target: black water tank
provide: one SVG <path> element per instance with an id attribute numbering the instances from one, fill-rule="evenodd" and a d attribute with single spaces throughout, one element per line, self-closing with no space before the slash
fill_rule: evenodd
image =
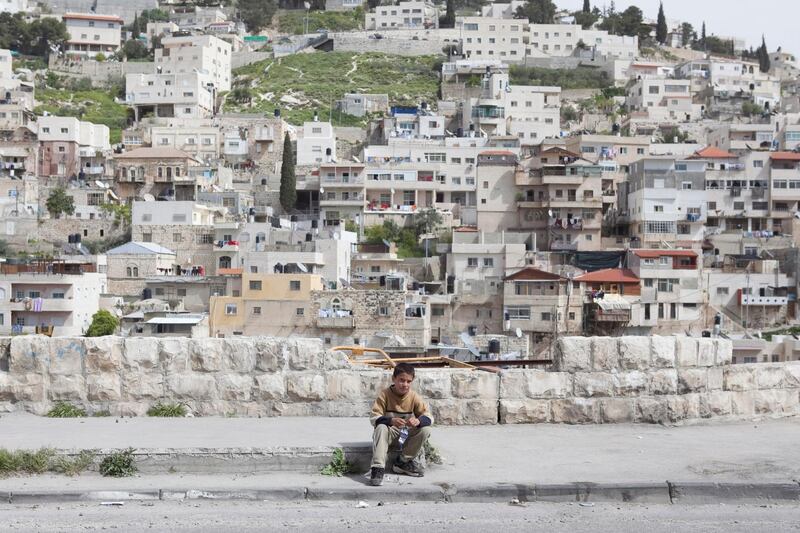
<path id="1" fill-rule="evenodd" d="M 298 220 L 298 219 L 297 215 L 291 215 L 290 217 L 290 221 L 293 222 L 297 222 Z"/>
<path id="2" fill-rule="evenodd" d="M 74 244 L 74 236 L 75 235 L 72 234 L 68 235 L 68 243 L 72 244 L 73 242 Z"/>
<path id="3" fill-rule="evenodd" d="M 151 289 L 147 288 L 143 289 L 143 299 L 145 299 L 146 300 L 151 298 L 152 297 L 152 293 Z"/>
<path id="4" fill-rule="evenodd" d="M 267 184 L 267 179 L 265 178 L 263 179 L 261 179 L 261 185 L 266 186 Z"/>
<path id="5" fill-rule="evenodd" d="M 501 349 L 500 345 L 500 341 L 497 339 L 490 339 L 488 345 L 488 352 L 491 354 L 499 354 Z"/>
<path id="6" fill-rule="evenodd" d="M 308 242 L 314 241 L 313 240 L 313 234 L 311 233 L 306 233 L 305 241 Z"/>
<path id="7" fill-rule="evenodd" d="M 274 113 L 274 117 L 280 117 L 281 115 L 280 109 L 279 108 L 275 108 Z"/>
<path id="8" fill-rule="evenodd" d="M 464 129 L 460 127 L 459 126 L 456 133 L 458 138 L 464 137 Z"/>
<path id="9" fill-rule="evenodd" d="M 315 219 L 311 221 L 311 228 L 314 229 L 318 228 L 318 220 Z"/>
<path id="10" fill-rule="evenodd" d="M 703 338 L 710 338 L 711 336 L 711 331 L 707 330 L 703 330 L 701 334 Z"/>
<path id="11" fill-rule="evenodd" d="M 75 241 L 76 243 L 80 243 L 81 241 L 81 237 L 80 233 L 76 233 L 75 236 Z"/>

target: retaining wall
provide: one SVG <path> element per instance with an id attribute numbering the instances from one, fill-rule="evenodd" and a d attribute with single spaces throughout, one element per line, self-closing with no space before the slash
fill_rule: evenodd
<path id="1" fill-rule="evenodd" d="M 0 410 L 26 410 L 43 415 L 57 401 L 68 401 L 92 411 L 107 410 L 116 415 L 142 415 L 157 402 L 184 402 L 196 415 L 287 416 L 366 416 L 377 392 L 390 383 L 389 371 L 352 367 L 341 354 L 327 351 L 318 339 L 279 339 L 262 337 L 233 339 L 140 338 L 51 338 L 39 336 L 0 337 Z M 415 387 L 429 402 L 438 424 L 675 422 L 686 419 L 764 415 L 792 415 L 800 412 L 800 362 L 765 364 L 731 365 L 731 344 L 727 340 L 655 337 L 590 338 L 572 337 L 559 339 L 552 370 L 511 369 L 498 373 L 464 370 L 419 370 Z"/>

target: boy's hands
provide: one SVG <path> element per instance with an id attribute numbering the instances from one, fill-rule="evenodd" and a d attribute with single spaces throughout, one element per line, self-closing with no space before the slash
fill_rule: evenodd
<path id="1" fill-rule="evenodd" d="M 412 416 L 412 417 L 406 420 L 406 425 L 412 427 L 418 427 L 420 423 L 419 419 L 416 419 L 418 418 Z"/>
<path id="2" fill-rule="evenodd" d="M 396 417 L 391 419 L 391 425 L 394 427 L 401 428 L 406 426 L 407 425 L 407 421 L 401 418 Z"/>

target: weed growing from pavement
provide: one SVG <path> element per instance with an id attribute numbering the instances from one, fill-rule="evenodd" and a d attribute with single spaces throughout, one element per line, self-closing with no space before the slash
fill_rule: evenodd
<path id="1" fill-rule="evenodd" d="M 138 470 L 134 462 L 133 451 L 133 447 L 126 450 L 112 453 L 103 458 L 100 464 L 99 469 L 101 475 L 109 477 L 129 477 L 135 475 Z"/>
<path id="2" fill-rule="evenodd" d="M 147 415 L 151 417 L 185 417 L 187 413 L 187 407 L 183 404 L 166 404 L 158 403 L 147 410 Z"/>
<path id="3" fill-rule="evenodd" d="M 68 418 L 87 417 L 87 412 L 83 409 L 66 402 L 57 402 L 53 408 L 46 414 L 47 417 L 54 418 Z"/>
<path id="4" fill-rule="evenodd" d="M 91 417 L 110 417 L 111 415 L 110 411 L 106 410 L 103 410 L 92 413 Z"/>
<path id="5" fill-rule="evenodd" d="M 46 472 L 53 472 L 73 476 L 88 469 L 94 461 L 95 452 L 91 450 L 83 450 L 73 457 L 62 455 L 57 455 L 53 449 L 43 448 L 36 451 L 24 450 L 9 450 L 0 448 L 0 477 L 23 474 L 40 474 Z"/>
<path id="6" fill-rule="evenodd" d="M 429 464 L 435 464 L 439 465 L 443 464 L 443 460 L 437 448 L 428 440 L 426 440 L 423 446 L 425 456 L 426 460 Z"/>
<path id="7" fill-rule="evenodd" d="M 350 472 L 351 468 L 350 462 L 346 461 L 344 453 L 341 448 L 338 448 L 333 451 L 332 461 L 321 470 L 321 475 L 340 477 Z"/>

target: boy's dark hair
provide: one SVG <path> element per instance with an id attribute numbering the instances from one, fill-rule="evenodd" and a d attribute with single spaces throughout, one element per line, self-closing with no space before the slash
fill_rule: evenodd
<path id="1" fill-rule="evenodd" d="M 399 363 L 394 369 L 393 373 L 393 377 L 396 377 L 401 374 L 407 374 L 414 378 L 415 376 L 415 369 L 411 364 L 407 363 Z"/>

